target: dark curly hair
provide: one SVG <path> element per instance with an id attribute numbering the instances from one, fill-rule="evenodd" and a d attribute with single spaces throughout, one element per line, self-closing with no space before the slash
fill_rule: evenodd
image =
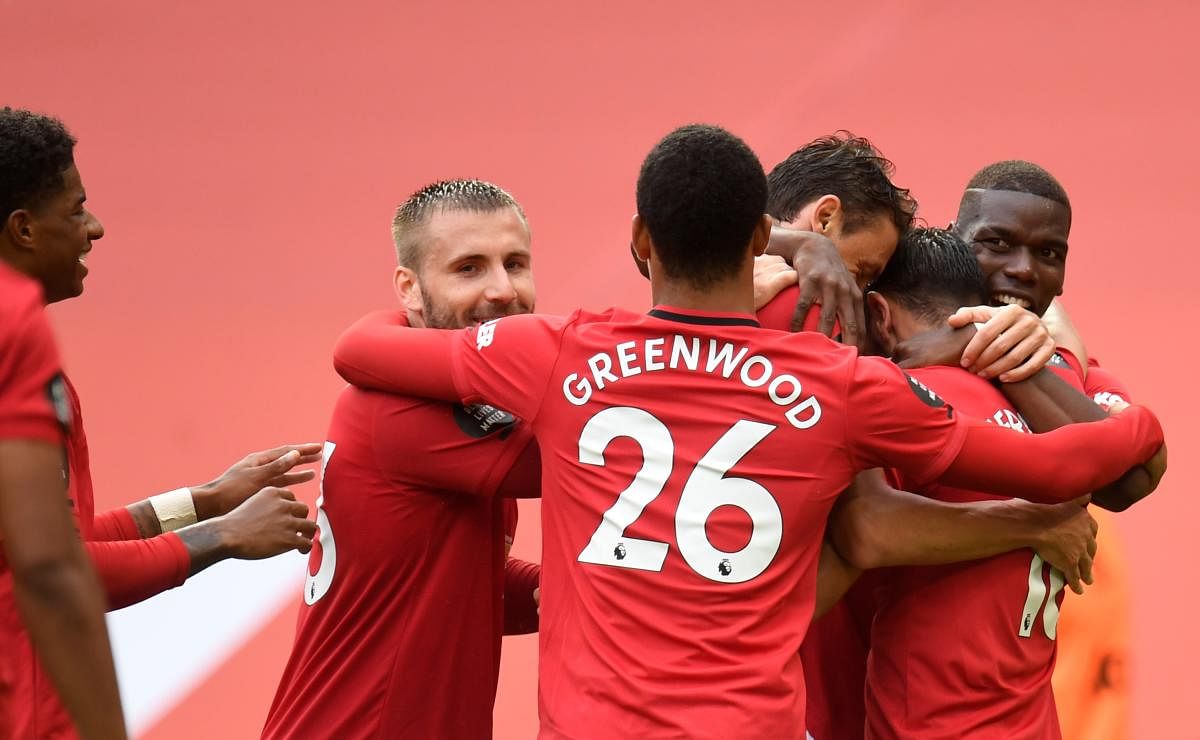
<path id="1" fill-rule="evenodd" d="M 868 288 L 895 300 L 921 318 L 931 321 L 943 320 L 961 306 L 981 304 L 985 293 L 983 275 L 973 252 L 961 238 L 949 230 L 934 228 L 913 228 L 902 237 L 896 251 L 881 274 Z"/>
<path id="2" fill-rule="evenodd" d="M 765 212 L 767 193 L 766 178 L 760 161 L 743 140 L 717 126 L 695 124 L 678 128 L 660 141 L 645 158 L 637 180 L 636 197 L 638 214 L 648 229 L 657 256 L 668 276 L 684 280 L 696 288 L 704 289 L 735 274 L 745 257 L 748 245 Z"/>
<path id="3" fill-rule="evenodd" d="M 902 234 L 910 227 L 918 206 L 907 189 L 898 187 L 889 179 L 896 169 L 867 139 L 855 136 L 847 131 L 838 131 L 832 135 L 816 139 L 794 152 L 774 168 L 768 176 L 769 194 L 767 212 L 773 217 L 784 222 L 792 221 L 805 206 L 824 195 L 831 194 L 840 198 L 844 212 L 843 230 L 853 232 L 881 214 L 887 215 Z"/>
<path id="4" fill-rule="evenodd" d="M 62 174 L 74 164 L 73 151 L 76 141 L 59 119 L 24 110 L 5 107 L 0 109 L 0 219 L 5 219 L 16 210 L 34 208 L 41 204 L 46 197 L 60 192 L 63 186 Z"/>
<path id="5" fill-rule="evenodd" d="M 990 164 L 978 171 L 967 184 L 966 189 L 996 190 L 1026 193 L 1055 201 L 1070 210 L 1071 206 L 1066 192 L 1062 185 L 1044 168 L 1032 162 L 1021 160 L 1005 160 Z"/>

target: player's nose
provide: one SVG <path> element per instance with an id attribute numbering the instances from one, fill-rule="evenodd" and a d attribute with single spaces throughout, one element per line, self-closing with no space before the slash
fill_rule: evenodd
<path id="1" fill-rule="evenodd" d="M 105 231 L 103 225 L 95 215 L 89 211 L 88 213 L 87 232 L 89 240 L 94 241 L 103 238 Z"/>
<path id="2" fill-rule="evenodd" d="M 1004 268 L 1005 274 L 1016 279 L 1027 281 L 1031 281 L 1034 277 L 1033 258 L 1029 249 L 1023 247 L 1011 251 Z"/>
<path id="3" fill-rule="evenodd" d="M 510 276 L 506 270 L 493 271 L 485 291 L 485 297 L 489 302 L 505 304 L 510 303 L 516 299 L 517 293 Z"/>

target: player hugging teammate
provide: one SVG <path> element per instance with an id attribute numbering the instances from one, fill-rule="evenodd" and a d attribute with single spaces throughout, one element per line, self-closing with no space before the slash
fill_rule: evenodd
<path id="1" fill-rule="evenodd" d="M 797 262 L 813 258 L 804 250 L 895 247 L 901 230 L 886 220 L 866 239 L 850 240 L 865 224 L 847 210 L 855 199 L 824 192 L 807 217 L 842 245 L 772 231 L 766 176 L 746 144 L 719 128 L 689 125 L 668 135 L 649 153 L 639 175 L 632 250 L 650 280 L 653 299 L 649 313 L 577 311 L 565 317 L 514 315 L 452 332 L 382 317 L 367 318 L 344 335 L 334 357 L 340 373 L 356 386 L 455 403 L 492 403 L 527 423 L 540 446 L 544 548 L 539 699 L 542 737 L 804 738 L 807 729 L 805 687 L 825 677 L 800 661 L 799 648 L 813 614 L 829 607 L 865 567 L 908 565 L 914 584 L 948 573 L 970 582 L 974 559 L 1004 575 L 994 590 L 983 584 L 968 610 L 987 611 L 989 633 L 1030 678 L 984 711 L 966 711 L 943 729 L 907 713 L 935 705 L 957 681 L 1006 681 L 1008 665 L 988 656 L 964 669 L 954 657 L 932 655 L 931 676 L 898 673 L 887 665 L 908 665 L 896 649 L 935 649 L 940 639 L 903 637 L 881 649 L 881 675 L 868 677 L 890 700 L 871 703 L 871 723 L 821 737 L 986 733 L 1054 738 L 1059 733 L 1048 682 L 1061 589 L 1091 583 L 1094 523 L 1085 508 L 1088 492 L 1126 503 L 1153 489 L 1162 468 L 1143 469 L 1163 443 L 1154 417 L 1135 405 L 1110 418 L 1057 373 L 1079 373 L 1083 364 L 1055 351 L 1044 328 L 1020 306 L 991 307 L 982 274 L 965 243 L 949 232 L 922 230 L 906 233 L 894 266 L 883 256 L 869 306 L 871 347 L 912 364 L 917 356 L 937 356 L 936 366 L 908 376 L 886 358 L 863 356 L 814 332 L 786 333 L 756 320 L 755 260 L 773 239 L 789 240 Z M 790 377 L 820 413 L 808 425 L 789 424 L 763 385 Z M 1000 390 L 960 367 L 962 354 L 1008 382 Z M 935 600 L 939 618 L 919 628 L 954 620 L 955 604 Z M 888 606 L 903 601 L 907 581 L 895 580 Z M 855 156 L 881 160 L 857 141 Z M 1061 465 L 1086 454 L 1091 465 Z M 863 333 L 850 313 L 842 326 Z M 856 274 L 870 275 L 864 253 Z M 896 623 L 913 618 L 900 605 Z"/>
<path id="2" fill-rule="evenodd" d="M 100 608 L 144 600 L 225 557 L 257 558 L 312 546 L 295 639 L 262 735 L 274 738 L 489 738 L 502 635 L 538 631 L 541 738 L 842 738 L 1061 737 L 1052 681 L 1059 633 L 1084 635 L 1104 620 L 1067 621 L 1085 602 L 1063 604 L 1066 590 L 1103 589 L 1120 567 L 1097 553 L 1093 505 L 1119 512 L 1154 491 L 1166 467 L 1161 425 L 1092 357 L 1054 298 L 1062 292 L 1071 214 L 1065 191 L 1045 170 L 1026 162 L 997 162 L 970 180 L 952 230 L 913 228 L 916 201 L 890 181 L 892 167 L 867 141 L 843 134 L 812 141 L 767 174 L 746 143 L 719 127 L 691 124 L 669 133 L 650 150 L 638 173 L 631 250 L 652 291 L 647 309 L 536 315 L 530 232 L 523 208 L 502 188 L 475 179 L 435 182 L 403 202 L 393 219 L 398 309 L 369 315 L 344 333 L 334 353 L 337 371 L 351 383 L 338 399 L 324 444 L 290 445 L 250 455 L 215 480 L 95 515 L 79 397 L 61 372 L 41 306 L 81 294 L 90 250 L 105 232 L 87 208 L 70 134 L 53 118 L 0 110 L 0 250 L 4 321 L 0 328 L 0 517 L 7 560 L 0 561 L 0 736 L 24 738 L 123 735 Z M 542 566 L 510 558 L 518 497 L 542 496 Z M 1123 643 L 1111 636 L 1064 656 L 1089 688 L 1122 662 Z M 291 468 L 320 459 L 322 478 L 315 525 L 285 486 L 312 477 Z M 90 694 L 71 670 L 69 647 L 95 683 Z M 1059 682 L 1071 706 L 1099 706 Z M 69 501 L 83 548 L 59 505 Z M 1118 689 L 1106 716 L 1123 712 Z"/>

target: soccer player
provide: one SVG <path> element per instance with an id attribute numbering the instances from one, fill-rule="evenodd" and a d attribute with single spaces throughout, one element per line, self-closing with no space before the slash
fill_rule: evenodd
<path id="1" fill-rule="evenodd" d="M 125 738 L 125 728 L 104 618 L 104 598 L 63 503 L 65 491 L 61 470 L 64 436 L 70 420 L 63 398 L 60 366 L 37 283 L 0 264 L 0 546 L 0 566 L 9 571 L 16 604 L 36 651 L 80 731 L 88 738 Z M 15 719 L 24 712 L 13 704 L 27 699 L 0 689 L 0 738 L 18 737 Z M 16 630 L 0 629 L 0 655 L 20 649 L 12 640 Z"/>
<path id="2" fill-rule="evenodd" d="M 516 502 L 507 496 L 537 496 L 540 487 L 539 462 L 529 425 L 488 404 L 452 404 L 347 387 L 337 402 L 328 434 L 318 510 L 319 546 L 312 551 L 293 648 L 264 727 L 265 738 L 294 738 L 313 734 L 341 738 L 490 738 L 502 635 L 535 631 L 539 566 L 505 557 L 516 526 Z M 416 327 L 459 329 L 504 316 L 531 312 L 535 299 L 528 225 L 520 205 L 502 188 L 475 179 L 431 183 L 399 206 L 392 227 L 398 262 L 394 284 L 405 313 L 384 315 Z"/>
<path id="3" fill-rule="evenodd" d="M 686 126 L 668 135 L 647 156 L 638 179 L 634 247 L 649 267 L 655 307 L 646 316 L 615 309 L 598 314 L 579 311 L 567 317 L 511 316 L 459 332 L 396 328 L 391 352 L 358 344 L 353 329 L 334 352 L 339 371 L 353 382 L 449 400 L 494 402 L 530 424 L 542 452 L 544 557 L 539 702 L 543 737 L 804 737 L 804 680 L 796 650 L 813 611 L 817 557 L 829 508 L 859 469 L 896 465 L 915 478 L 1025 492 L 1030 498 L 1058 502 L 1111 478 L 1150 455 L 1162 437 L 1154 417 L 1135 405 L 1116 417 L 1035 437 L 984 424 L 970 424 L 885 360 L 860 357 L 816 334 L 761 331 L 753 317 L 753 257 L 765 250 L 772 220 L 766 215 L 766 177 L 756 157 L 741 140 L 714 126 Z M 1103 446 L 1102 469 L 1081 470 L 1045 463 L 1086 446 Z"/>
<path id="4" fill-rule="evenodd" d="M 953 229 L 972 245 L 986 279 L 989 303 L 1022 305 L 1041 317 L 1054 312 L 1055 298 L 1063 293 L 1072 208 L 1065 189 L 1049 172 L 1032 162 L 1003 160 L 984 167 L 971 178 L 964 192 Z M 1074 599 L 1061 626 L 1066 638 L 1057 663 L 1055 689 L 1065 736 L 1090 740 L 1126 737 L 1129 725 L 1129 692 L 1124 680 L 1129 658 L 1129 580 L 1116 522 L 1111 516 L 1097 512 L 1101 524 L 1100 553 L 1096 563 L 1096 585 L 1085 599 Z M 1090 359 L 1083 380 L 1086 393 L 1102 403 L 1130 398 L 1123 383 Z M 1136 495 L 1117 502 L 1096 498 L 1096 503 L 1118 511 L 1136 499 Z"/>
<path id="5" fill-rule="evenodd" d="M 1056 645 L 1055 639 L 1064 583 L 1063 575 L 1027 549 L 970 562 L 936 567 L 898 568 L 876 581 L 866 684 L 866 736 L 878 738 L 955 738 L 969 736 L 1042 738 L 1061 738 L 1050 681 Z M 963 306 L 982 303 L 983 276 L 969 247 L 950 231 L 919 229 L 908 234 L 868 295 L 871 336 L 882 355 L 892 355 L 897 344 L 924 332 L 940 332 L 947 317 Z M 1030 432 L 1025 419 L 995 386 L 955 364 L 909 370 L 910 374 L 964 414 L 1022 432 Z M 893 474 L 893 484 L 944 501 L 986 500 L 994 497 L 971 490 L 939 484 L 913 486 L 903 474 Z M 1103 412 L 1045 369 L 1033 379 L 1005 386 L 1010 394 L 1034 383 L 1091 407 L 1099 419 Z"/>
<path id="6" fill-rule="evenodd" d="M 180 584 L 189 576 L 226 557 L 257 559 L 296 549 L 307 552 L 316 526 L 305 519 L 307 508 L 288 490 L 275 487 L 308 480 L 312 472 L 288 472 L 298 463 L 318 458 L 320 445 L 292 445 L 250 455 L 209 484 L 174 491 L 95 516 L 87 445 L 77 393 L 64 375 L 56 400 L 69 414 L 66 463 L 62 472 L 76 525 L 106 593 L 109 608 L 120 608 Z M 86 256 L 104 232 L 100 222 L 86 209 L 83 183 L 73 157 L 75 140 L 57 119 L 3 107 L 0 120 L 0 261 L 38 283 L 47 304 L 79 296 L 87 273 Z M 76 733 L 53 687 L 38 666 L 27 634 L 18 627 L 12 572 L 0 571 L 0 617 L 8 649 L 0 652 L 1 690 L 15 699 L 7 704 L 16 712 L 9 720 L 13 738 L 73 738 Z"/>

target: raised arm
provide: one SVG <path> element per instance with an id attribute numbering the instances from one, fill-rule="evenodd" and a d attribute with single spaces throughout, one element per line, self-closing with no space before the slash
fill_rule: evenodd
<path id="1" fill-rule="evenodd" d="M 1071 500 L 1113 482 L 1132 466 L 1148 461 L 1162 445 L 1163 435 L 1158 421 L 1149 410 L 1139 406 L 1131 406 L 1121 415 L 1090 423 L 1072 424 L 1044 434 L 1030 435 L 985 423 L 969 422 L 962 449 L 939 479 L 947 485 L 1017 497 L 1040 503 L 1059 503 Z M 1087 464 L 1068 464 L 1078 460 L 1087 460 Z"/>
<path id="2" fill-rule="evenodd" d="M 395 311 L 379 311 L 367 315 L 346 330 L 336 344 L 334 352 L 334 367 L 347 382 L 359 387 L 445 401 L 460 401 L 452 376 L 452 342 L 456 339 L 455 332 L 429 329 L 409 329 L 403 316 Z"/>
<path id="3" fill-rule="evenodd" d="M 1107 413 L 1086 396 L 1052 373 L 1044 369 L 1029 379 L 1018 383 L 1001 384 L 1001 389 L 1026 420 L 1035 432 L 1048 432 L 1073 423 L 1098 421 L 1107 417 Z M 1096 490 L 1091 498 L 1095 504 L 1112 511 L 1123 511 L 1147 496 L 1156 489 L 1166 468 L 1166 447 L 1162 445 L 1150 460 L 1130 467 L 1116 480 Z"/>
<path id="4" fill-rule="evenodd" d="M 173 532 L 142 539 L 87 542 L 85 546 L 103 585 L 109 609 L 123 608 L 180 585 L 190 576 L 223 559 L 261 559 L 295 549 L 306 553 L 310 547 L 316 524 L 306 519 L 307 507 L 286 489 L 264 488 L 231 512 Z"/>
<path id="5" fill-rule="evenodd" d="M 1059 505 L 1041 505 L 1019 500 L 949 503 L 898 490 L 887 483 L 879 469 L 859 473 L 854 484 L 841 496 L 830 517 L 827 536 L 850 565 L 863 569 L 897 566 L 939 565 L 974 560 L 1024 548 L 1031 548 L 1064 573 L 1076 593 L 1082 593 L 1082 585 L 1091 583 L 1091 564 L 1095 551 L 1096 524 L 1085 508 L 1087 497 Z"/>
<path id="6" fill-rule="evenodd" d="M 149 538 L 230 512 L 263 487 L 286 487 L 312 480 L 316 473 L 311 470 L 291 472 L 295 466 L 320 461 L 322 443 L 284 444 L 272 449 L 251 453 L 235 463 L 222 474 L 208 483 L 179 489 L 97 514 L 94 518 L 90 540 L 106 542 Z"/>

